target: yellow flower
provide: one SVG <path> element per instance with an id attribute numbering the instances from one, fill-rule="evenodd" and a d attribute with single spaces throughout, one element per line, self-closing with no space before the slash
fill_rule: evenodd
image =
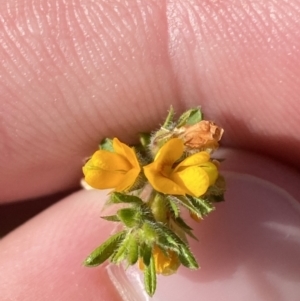
<path id="1" fill-rule="evenodd" d="M 214 184 L 218 176 L 218 172 L 217 167 L 210 161 L 210 155 L 206 152 L 199 152 L 186 158 L 177 165 L 174 163 L 182 157 L 184 150 L 184 144 L 182 140 L 178 138 L 173 138 L 163 145 L 155 157 L 154 162 L 144 167 L 145 175 L 153 188 L 159 192 L 166 194 L 183 195 L 187 194 L 193 196 L 198 197 L 202 195 L 207 191 L 208 187 Z"/>
<path id="2" fill-rule="evenodd" d="M 83 172 L 87 183 L 94 188 L 103 189 L 115 188 L 115 191 L 121 192 L 130 189 L 135 182 L 139 174 L 141 169 L 134 150 L 125 144 L 121 143 L 117 138 L 113 138 L 113 146 L 114 152 L 110 152 L 105 150 L 99 150 L 95 152 L 91 158 L 85 165 L 83 168 Z"/>
<path id="3" fill-rule="evenodd" d="M 159 247 L 155 245 L 153 248 L 153 254 L 156 271 L 157 274 L 162 274 L 166 276 L 170 275 L 176 272 L 180 266 L 180 262 L 177 253 L 171 250 L 163 252 Z M 138 263 L 141 270 L 144 270 L 145 267 L 142 259 L 140 259 Z"/>

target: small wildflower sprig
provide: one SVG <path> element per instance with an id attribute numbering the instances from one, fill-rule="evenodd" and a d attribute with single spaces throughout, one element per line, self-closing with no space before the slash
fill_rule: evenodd
<path id="1" fill-rule="evenodd" d="M 187 236 L 196 239 L 191 228 L 182 217 L 183 209 L 186 209 L 194 220 L 199 221 L 215 209 L 214 202 L 224 201 L 225 183 L 224 179 L 219 172 L 219 161 L 211 157 L 213 151 L 217 149 L 224 130 L 210 121 L 204 120 L 200 108 L 191 109 L 182 114 L 177 121 L 174 121 L 174 112 L 171 106 L 168 116 L 160 129 L 150 134 L 146 133 L 140 135 L 140 144 L 133 147 L 128 146 L 117 139 L 104 139 L 99 148 L 86 163 L 83 168 L 86 183 L 95 189 L 113 189 L 109 196 L 108 205 L 119 205 L 114 215 L 102 216 L 103 219 L 122 224 L 121 230 L 113 235 L 91 253 L 83 263 L 87 266 L 97 266 L 109 259 L 111 263 L 118 264 L 125 261 L 129 267 L 137 263 L 139 268 L 144 271 L 144 282 L 146 292 L 152 297 L 156 289 L 156 274 L 170 275 L 176 272 L 180 265 L 193 269 L 199 269 L 197 261 L 190 249 Z"/>

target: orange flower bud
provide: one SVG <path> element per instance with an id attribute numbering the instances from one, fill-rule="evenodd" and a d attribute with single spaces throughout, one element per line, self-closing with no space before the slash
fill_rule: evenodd
<path id="1" fill-rule="evenodd" d="M 214 149 L 218 148 L 218 142 L 221 138 L 223 134 L 224 130 L 211 121 L 203 120 L 191 126 L 184 126 L 178 130 L 182 133 L 178 136 L 183 139 L 185 146 L 192 149 L 197 149 L 201 150 L 206 149 L 210 149 L 214 150 Z"/>

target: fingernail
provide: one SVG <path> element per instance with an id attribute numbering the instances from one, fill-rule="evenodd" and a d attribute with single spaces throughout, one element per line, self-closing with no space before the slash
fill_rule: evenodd
<path id="1" fill-rule="evenodd" d="M 157 290 L 153 298 L 148 297 L 144 289 L 142 273 L 135 267 L 130 267 L 126 269 L 122 266 L 108 265 L 107 270 L 109 277 L 124 301 L 158 301 L 207 300 L 212 301 L 229 300 L 233 301 L 240 300 L 275 301 L 282 300 L 279 296 L 285 296 L 283 300 L 299 300 L 295 297 L 300 295 L 300 260 L 299 256 L 300 248 L 300 204 L 282 188 L 253 176 L 237 173 L 225 172 L 228 188 L 226 194 L 226 201 L 217 205 L 217 210 L 197 225 L 195 222 L 192 226 L 199 241 L 190 241 L 192 250 L 202 268 L 194 272 L 181 266 L 176 275 L 157 277 Z"/>
<path id="2" fill-rule="evenodd" d="M 115 265 L 109 264 L 106 268 L 109 277 L 116 289 L 119 293 L 121 297 L 124 301 L 146 301 L 150 300 L 149 296 L 148 296 L 143 287 L 143 280 L 141 272 L 134 266 L 128 267 L 126 270 L 123 265 Z M 154 300 L 156 299 L 151 299 Z"/>

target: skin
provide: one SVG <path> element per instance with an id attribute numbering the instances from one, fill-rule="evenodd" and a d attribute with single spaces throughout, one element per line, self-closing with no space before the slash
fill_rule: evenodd
<path id="1" fill-rule="evenodd" d="M 296 198 L 300 199 L 296 188 L 299 182 L 300 154 L 299 118 L 300 72 L 300 29 L 299 25 L 300 1 L 295 0 L 211 1 L 207 0 L 171 1 L 130 1 L 127 5 L 121 1 L 60 1 L 9 0 L 0 5 L 1 31 L 0 100 L 0 192 L 0 201 L 4 203 L 39 197 L 76 187 L 81 177 L 81 168 L 84 158 L 92 154 L 103 137 L 118 137 L 122 142 L 135 143 L 137 132 L 150 131 L 160 125 L 171 103 L 177 112 L 201 104 L 207 116 L 225 128 L 224 146 L 235 149 L 228 153 L 230 157 L 237 155 L 242 163 L 248 161 L 244 170 L 280 185 Z M 3 238 L 0 243 L 0 288 L 5 300 L 119 300 L 103 269 L 84 269 L 79 265 L 88 253 L 111 233 L 111 226 L 97 218 L 107 193 L 82 191 L 71 195 Z M 263 175 L 267 167 L 277 166 L 278 175 Z M 239 170 L 234 162 L 225 167 L 229 170 Z M 281 183 L 278 177 L 289 177 L 288 183 Z M 249 157 L 238 149 L 254 153 Z M 269 157 L 274 159 L 270 166 Z M 257 169 L 252 167 L 261 162 Z"/>

